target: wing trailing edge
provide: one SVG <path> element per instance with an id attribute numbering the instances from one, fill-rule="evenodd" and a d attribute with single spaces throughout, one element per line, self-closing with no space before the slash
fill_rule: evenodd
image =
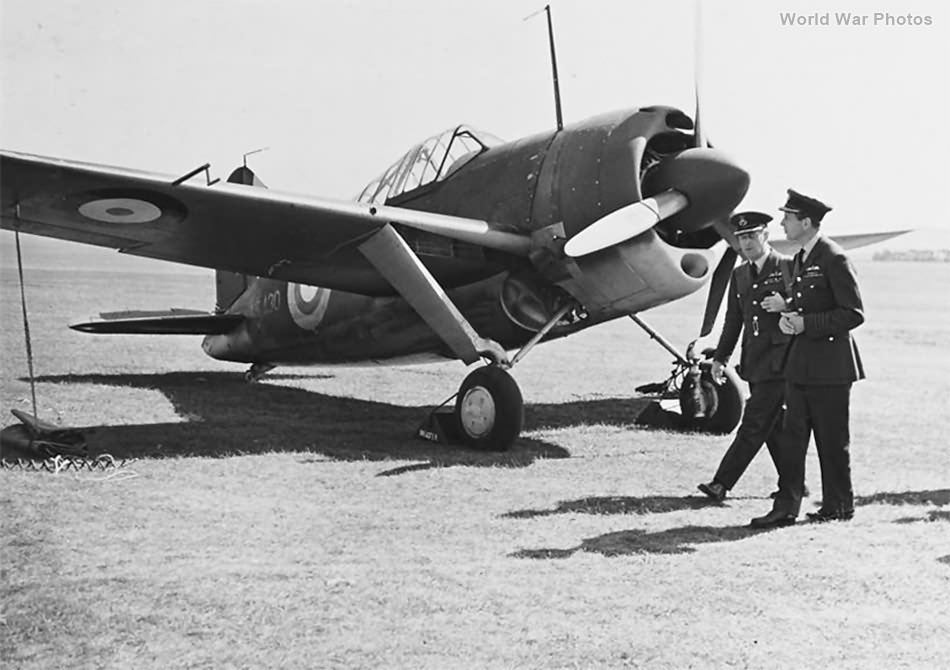
<path id="1" fill-rule="evenodd" d="M 70 328 L 78 331 L 97 334 L 160 334 L 213 335 L 226 334 L 243 323 L 245 317 L 237 314 L 215 314 L 193 310 L 173 309 L 166 311 L 130 311 L 102 313 L 99 319 L 81 323 L 71 324 Z"/>

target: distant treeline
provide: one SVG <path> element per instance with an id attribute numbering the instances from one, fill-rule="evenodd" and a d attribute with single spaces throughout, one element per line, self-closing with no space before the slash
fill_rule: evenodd
<path id="1" fill-rule="evenodd" d="M 934 262 L 950 262 L 950 249 L 909 249 L 911 250 L 892 251 L 888 250 L 878 251 L 873 254 L 872 259 L 876 261 L 911 261 Z"/>

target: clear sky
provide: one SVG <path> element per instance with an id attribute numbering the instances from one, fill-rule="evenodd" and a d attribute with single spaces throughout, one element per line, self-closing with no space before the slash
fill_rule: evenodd
<path id="1" fill-rule="evenodd" d="M 226 177 L 246 151 L 269 146 L 249 163 L 271 188 L 349 199 L 415 142 L 461 121 L 509 140 L 555 126 L 544 13 L 522 20 L 544 6 L 540 0 L 341 1 L 287 0 L 0 0 L 0 148 L 179 175 L 210 160 L 214 176 Z M 950 165 L 950 5 L 943 0 L 908 1 L 707 0 L 703 1 L 703 122 L 713 143 L 738 159 L 752 174 L 752 186 L 742 208 L 775 211 L 790 186 L 828 201 L 836 210 L 826 219 L 829 233 L 914 228 L 922 232 L 904 245 L 950 244 Z M 609 110 L 667 103 L 694 113 L 693 0 L 552 0 L 565 121 L 569 123 Z M 828 25 L 783 25 L 783 13 L 827 17 Z M 75 258 L 116 263 L 115 252 L 77 248 Z M 0 235 L 3 262 L 10 262 L 13 235 Z M 867 16 L 865 25 L 839 25 L 844 14 Z M 25 254 L 41 250 L 35 238 L 23 237 Z"/>

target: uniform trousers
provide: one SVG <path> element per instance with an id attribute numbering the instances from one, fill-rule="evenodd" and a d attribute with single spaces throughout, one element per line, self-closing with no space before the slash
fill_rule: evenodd
<path id="1" fill-rule="evenodd" d="M 785 394 L 786 409 L 779 464 L 779 492 L 772 509 L 797 516 L 800 510 L 805 478 L 805 463 L 810 437 L 814 434 L 821 469 L 822 491 L 822 510 L 829 513 L 852 514 L 854 509 L 850 462 L 849 412 L 851 383 L 824 385 L 808 385 L 788 382 Z"/>
<path id="2" fill-rule="evenodd" d="M 723 457 L 713 480 L 720 483 L 730 491 L 735 485 L 765 442 L 777 471 L 780 471 L 780 438 L 785 390 L 785 382 L 781 378 L 756 382 L 749 382 L 750 396 L 746 403 L 741 424 L 732 443 Z"/>

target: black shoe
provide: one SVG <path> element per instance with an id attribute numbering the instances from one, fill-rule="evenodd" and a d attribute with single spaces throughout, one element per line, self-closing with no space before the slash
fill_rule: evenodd
<path id="1" fill-rule="evenodd" d="M 778 496 L 780 491 L 777 490 L 770 493 L 769 498 L 774 500 Z M 803 489 L 803 497 L 809 497 L 810 493 L 808 488 L 806 485 Z"/>
<path id="2" fill-rule="evenodd" d="M 786 512 L 774 510 L 764 516 L 753 518 L 750 523 L 750 527 L 758 529 L 764 529 L 788 526 L 792 525 L 796 523 L 796 515 Z"/>
<path id="3" fill-rule="evenodd" d="M 708 483 L 700 483 L 697 488 L 709 498 L 717 502 L 721 502 L 727 497 L 727 490 L 724 485 L 715 481 Z"/>
<path id="4" fill-rule="evenodd" d="M 819 509 L 817 512 L 809 513 L 806 515 L 811 522 L 822 523 L 830 521 L 848 521 L 854 518 L 854 510 L 829 510 Z"/>

